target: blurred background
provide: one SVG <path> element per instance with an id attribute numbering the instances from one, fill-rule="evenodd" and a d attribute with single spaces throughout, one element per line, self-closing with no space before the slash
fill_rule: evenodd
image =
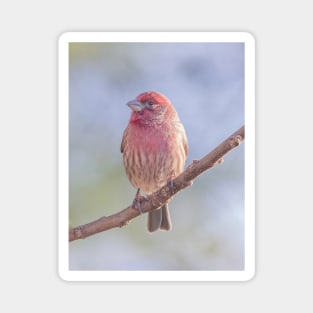
<path id="1" fill-rule="evenodd" d="M 70 135 L 69 186 L 70 194 L 69 213 L 70 223 L 72 227 L 118 212 L 132 203 L 136 191 L 127 179 L 123 166 L 120 146 L 123 132 L 127 125 L 131 111 L 125 104 L 143 91 L 156 90 L 167 96 L 175 107 L 185 127 L 189 143 L 189 152 L 186 167 L 195 159 L 200 159 L 222 141 L 244 124 L 244 44 L 240 43 L 71 43 L 69 57 L 69 127 Z M 193 185 L 176 195 L 170 204 L 173 227 L 172 231 L 148 233 L 146 229 L 146 215 L 139 216 L 125 227 L 113 229 L 81 240 L 71 242 L 69 246 L 69 270 L 244 270 L 244 143 L 224 157 L 224 162 L 196 179 Z"/>

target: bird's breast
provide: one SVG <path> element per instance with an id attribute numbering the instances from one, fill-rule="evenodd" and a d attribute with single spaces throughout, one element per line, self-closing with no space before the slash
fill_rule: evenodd
<path id="1" fill-rule="evenodd" d="M 133 186 L 141 189 L 148 194 L 154 192 L 167 183 L 168 180 L 178 175 L 183 170 L 185 160 L 183 159 L 177 158 L 177 150 L 184 148 L 178 147 L 177 143 L 171 140 L 169 131 L 163 128 L 148 129 L 150 128 L 141 129 L 137 127 L 132 127 L 128 133 L 127 143 L 124 150 L 123 156 L 126 172 Z"/>

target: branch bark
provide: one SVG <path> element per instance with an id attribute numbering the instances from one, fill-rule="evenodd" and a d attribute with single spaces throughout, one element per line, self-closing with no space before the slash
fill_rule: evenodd
<path id="1" fill-rule="evenodd" d="M 223 156 L 236 147 L 244 140 L 245 134 L 244 126 L 243 126 L 225 140 L 209 153 L 200 160 L 193 161 L 186 169 L 186 170 L 172 181 L 171 186 L 166 185 L 146 198 L 141 195 L 139 199 L 142 213 L 148 212 L 158 208 L 165 203 L 181 190 L 192 185 L 194 179 L 201 174 L 211 168 L 219 164 L 223 161 Z M 107 217 L 102 217 L 89 223 L 72 228 L 69 231 L 69 241 L 73 241 L 78 239 L 82 239 L 100 232 L 108 230 L 112 228 L 125 226 L 133 219 L 141 214 L 138 210 L 134 208 L 130 205 L 125 209 L 117 213 Z"/>

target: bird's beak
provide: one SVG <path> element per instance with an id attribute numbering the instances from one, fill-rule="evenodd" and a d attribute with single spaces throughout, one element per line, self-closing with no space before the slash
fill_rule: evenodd
<path id="1" fill-rule="evenodd" d="M 141 111 L 144 107 L 144 106 L 140 101 L 136 100 L 131 100 L 133 101 L 130 101 L 126 104 L 130 107 L 132 111 Z"/>

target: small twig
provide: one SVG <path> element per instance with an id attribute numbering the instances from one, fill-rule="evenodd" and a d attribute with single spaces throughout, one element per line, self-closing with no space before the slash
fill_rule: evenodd
<path id="1" fill-rule="evenodd" d="M 200 160 L 196 160 L 191 163 L 183 173 L 182 173 L 171 182 L 171 186 L 166 185 L 146 198 L 141 196 L 138 197 L 142 214 L 158 208 L 165 203 L 177 193 L 183 189 L 192 185 L 194 179 L 201 174 L 211 168 L 219 164 L 223 161 L 223 157 L 230 151 L 239 145 L 244 139 L 245 134 L 244 130 L 244 126 L 243 126 L 224 141 L 208 154 Z M 141 214 L 137 209 L 132 208 L 132 204 L 129 207 L 117 213 L 107 217 L 102 217 L 89 223 L 72 228 L 69 231 L 69 241 L 85 238 L 94 234 L 108 230 L 112 228 L 125 226 L 134 218 Z"/>

